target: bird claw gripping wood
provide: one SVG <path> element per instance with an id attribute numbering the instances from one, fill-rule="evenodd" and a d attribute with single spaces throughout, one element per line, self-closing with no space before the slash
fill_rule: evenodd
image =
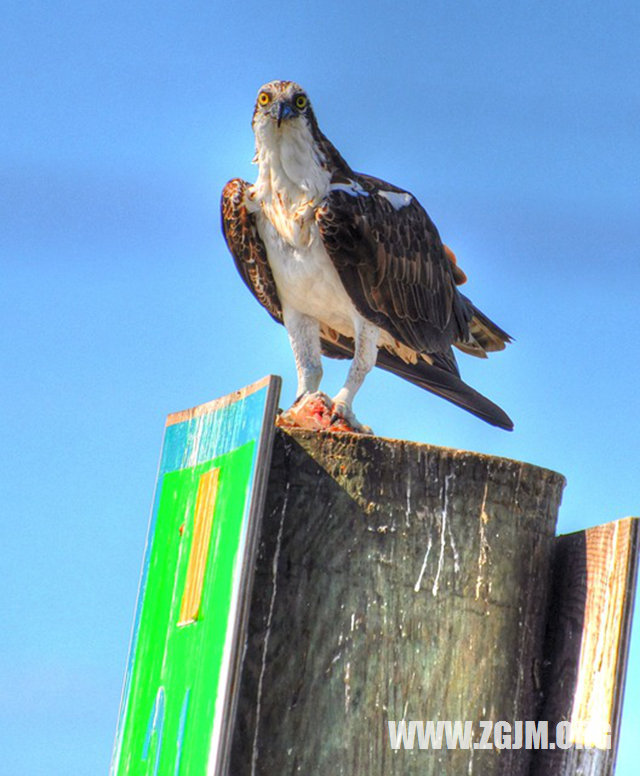
<path id="1" fill-rule="evenodd" d="M 305 394 L 295 401 L 291 408 L 281 413 L 276 419 L 276 424 L 283 428 L 297 428 L 314 431 L 323 431 L 357 433 L 372 433 L 370 429 L 358 423 L 353 423 L 336 410 L 333 401 L 328 395 L 318 391 L 313 393 Z"/>

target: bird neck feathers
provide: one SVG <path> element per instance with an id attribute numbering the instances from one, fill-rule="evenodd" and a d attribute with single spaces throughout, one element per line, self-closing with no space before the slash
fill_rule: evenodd
<path id="1" fill-rule="evenodd" d="M 256 131 L 256 155 L 254 161 L 259 165 L 259 173 L 251 193 L 252 200 L 286 241 L 293 245 L 309 244 L 312 238 L 311 226 L 314 222 L 315 208 L 328 192 L 331 177 L 326 158 L 306 122 L 296 121 L 276 129 L 272 122 Z"/>
<path id="2" fill-rule="evenodd" d="M 256 131 L 256 155 L 255 160 L 259 166 L 259 175 L 255 185 L 259 193 L 267 197 L 279 194 L 289 199 L 294 205 L 306 200 L 318 200 L 325 196 L 328 189 L 331 174 L 327 166 L 327 161 L 308 124 L 303 121 L 293 121 L 276 128 L 272 122 Z"/>

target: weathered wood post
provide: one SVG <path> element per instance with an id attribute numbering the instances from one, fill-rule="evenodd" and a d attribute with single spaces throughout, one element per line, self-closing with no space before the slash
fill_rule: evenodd
<path id="1" fill-rule="evenodd" d="M 556 538 L 551 603 L 549 612 L 545 648 L 544 703 L 539 716 L 551 726 L 569 723 L 571 731 L 570 745 L 563 748 L 538 749 L 534 754 L 531 776 L 607 776 L 614 773 L 623 697 L 640 547 L 640 521 L 636 518 L 626 518 Z"/>
<path id="2" fill-rule="evenodd" d="M 204 405 L 170 415 L 166 426 L 111 767 L 112 776 L 287 776 L 459 776 L 611 776 L 614 767 L 640 546 L 640 522 L 630 518 L 556 538 L 556 517 L 564 482 L 562 475 L 527 464 L 478 454 L 367 436 L 274 429 L 280 379 L 272 376 Z"/>
<path id="3" fill-rule="evenodd" d="M 405 720 L 462 721 L 497 721 L 536 720 L 541 703 L 542 659 L 551 578 L 556 518 L 564 482 L 563 476 L 528 464 L 466 452 L 364 436 L 277 431 L 257 565 L 230 771 L 233 776 L 297 774 L 320 776 L 441 776 L 445 774 L 528 774 L 531 750 L 447 749 L 392 748 L 388 723 Z"/>

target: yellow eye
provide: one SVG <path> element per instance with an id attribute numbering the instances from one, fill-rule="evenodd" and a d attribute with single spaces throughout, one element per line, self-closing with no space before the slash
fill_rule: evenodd
<path id="1" fill-rule="evenodd" d="M 258 104 L 262 106 L 264 106 L 268 105 L 271 100 L 271 96 L 266 92 L 261 92 L 258 97 Z"/>
<path id="2" fill-rule="evenodd" d="M 295 102 L 296 107 L 300 110 L 304 109 L 307 105 L 308 100 L 306 96 L 305 96 L 301 94 L 296 97 Z"/>

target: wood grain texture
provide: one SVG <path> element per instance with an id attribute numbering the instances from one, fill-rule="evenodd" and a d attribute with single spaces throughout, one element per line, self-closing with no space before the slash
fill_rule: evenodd
<path id="1" fill-rule="evenodd" d="M 637 517 L 621 520 L 556 538 L 554 577 L 546 647 L 545 700 L 541 718 L 548 719 L 550 728 L 564 719 L 571 722 L 572 746 L 568 749 L 535 752 L 532 776 L 607 776 L 614 772 L 637 572 L 640 529 Z"/>
<path id="2" fill-rule="evenodd" d="M 258 558 L 230 771 L 233 776 L 313 775 L 318 776 L 425 776 L 448 774 L 529 774 L 529 750 L 391 750 L 387 726 L 388 720 L 535 720 L 542 696 L 539 683 L 557 511 L 564 482 L 562 475 L 519 462 L 376 437 L 277 431 Z"/>

